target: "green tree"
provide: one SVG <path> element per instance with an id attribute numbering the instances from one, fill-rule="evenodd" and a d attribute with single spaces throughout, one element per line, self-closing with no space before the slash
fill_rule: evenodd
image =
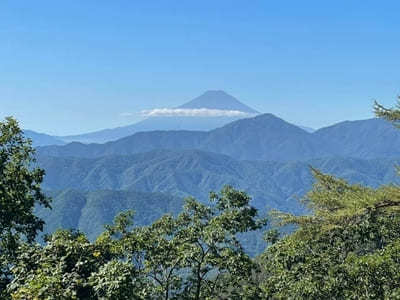
<path id="1" fill-rule="evenodd" d="M 15 262 L 17 254 L 17 250 L 21 240 L 22 239 L 28 242 L 33 242 L 38 232 L 43 229 L 43 221 L 34 215 L 33 212 L 35 205 L 42 205 L 46 207 L 50 207 L 50 201 L 42 192 L 40 186 L 44 175 L 44 171 L 34 166 L 34 150 L 31 145 L 31 141 L 25 138 L 16 120 L 12 118 L 6 118 L 5 122 L 0 122 L 0 297 L 6 297 L 3 293 L 10 280 L 10 269 Z"/>
<path id="2" fill-rule="evenodd" d="M 400 95 L 398 98 L 397 105 L 393 108 L 387 108 L 375 101 L 374 108 L 374 109 L 376 116 L 380 117 L 389 121 L 393 123 L 398 127 L 400 124 L 399 125 L 400 117 Z"/>
<path id="3" fill-rule="evenodd" d="M 179 253 L 182 258 L 183 264 L 187 271 L 184 284 L 185 296 L 191 299 L 214 299 L 229 292 L 225 279 L 229 278 L 231 286 L 240 285 L 246 279 L 251 277 L 255 265 L 251 259 L 244 251 L 237 238 L 238 234 L 260 229 L 267 221 L 257 218 L 257 210 L 249 204 L 251 199 L 246 193 L 236 190 L 226 185 L 219 194 L 211 193 L 210 198 L 212 206 L 207 206 L 198 202 L 191 198 L 187 199 L 183 212 L 177 218 L 180 228 L 178 236 L 184 242 Z"/>
<path id="4" fill-rule="evenodd" d="M 260 290 L 248 280 L 252 276 L 256 266 L 249 256 L 245 253 L 237 238 L 238 234 L 261 228 L 265 224 L 265 220 L 257 218 L 257 210 L 250 206 L 250 197 L 244 193 L 227 186 L 218 194 L 212 193 L 210 198 L 213 205 L 209 206 L 200 203 L 192 198 L 188 198 L 182 212 L 176 217 L 166 215 L 149 226 L 127 230 L 126 227 L 132 225 L 127 221 L 128 215 L 123 215 L 118 223 L 124 225 L 111 228 L 110 233 L 117 237 L 121 237 L 118 242 L 120 248 L 125 257 L 141 270 L 143 286 L 143 295 L 152 299 L 213 299 L 230 295 L 230 299 L 253 299 L 248 295 L 255 295 Z"/>
<path id="5" fill-rule="evenodd" d="M 128 211 L 120 214 L 115 219 L 114 224 L 110 226 L 106 226 L 107 231 L 103 233 L 100 239 L 110 239 L 114 244 L 114 248 L 120 259 L 134 266 L 137 271 L 136 286 L 136 294 L 142 299 L 170 299 L 176 296 L 179 291 L 180 286 L 179 281 L 181 277 L 175 273 L 180 269 L 178 265 L 179 259 L 177 253 L 178 248 L 173 237 L 173 234 L 176 228 L 174 219 L 168 215 L 162 217 L 149 226 L 137 227 L 133 227 L 133 211 Z"/>
<path id="6" fill-rule="evenodd" d="M 24 245 L 17 263 L 13 269 L 14 277 L 13 281 L 9 284 L 8 289 L 13 299 L 108 299 L 136 299 L 136 271 L 133 265 L 121 260 L 113 242 L 105 236 L 101 236 L 96 242 L 90 243 L 83 233 L 66 230 L 60 230 L 47 238 L 45 246 L 35 245 Z"/>

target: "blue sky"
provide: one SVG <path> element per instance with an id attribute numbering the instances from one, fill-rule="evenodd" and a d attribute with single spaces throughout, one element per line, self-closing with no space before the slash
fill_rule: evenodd
<path id="1" fill-rule="evenodd" d="M 28 1 L 2 0 L 0 4 L 0 118 L 9 115 L 17 117 L 25 128 L 58 135 L 71 134 L 135 123 L 137 117 L 122 117 L 121 113 L 181 105 L 209 89 L 223 89 L 257 110 L 275 114 L 291 122 L 313 127 L 320 127 L 344 120 L 361 119 L 371 117 L 373 98 L 387 105 L 393 105 L 400 89 L 400 1 L 233 1 L 222 0 L 182 1 L 169 0 L 161 1 L 110 0 Z"/>

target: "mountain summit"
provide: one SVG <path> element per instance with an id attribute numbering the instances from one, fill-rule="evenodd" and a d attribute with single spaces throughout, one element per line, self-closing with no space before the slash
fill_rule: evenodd
<path id="1" fill-rule="evenodd" d="M 257 111 L 240 102 L 240 101 L 223 91 L 208 91 L 200 96 L 175 109 L 210 109 L 228 111 L 239 111 L 244 113 L 243 116 L 220 116 L 216 117 L 192 116 L 177 116 L 171 117 L 157 116 L 153 116 L 134 124 L 127 126 L 112 129 L 108 129 L 80 135 L 60 137 L 60 139 L 66 142 L 99 143 L 103 143 L 120 139 L 132 135 L 137 132 L 142 132 L 158 130 L 188 130 L 207 131 L 224 126 L 229 123 L 251 115 L 259 114 Z"/>
<path id="2" fill-rule="evenodd" d="M 224 110 L 232 110 L 244 112 L 254 114 L 258 114 L 259 112 L 244 104 L 232 96 L 221 90 L 214 91 L 208 91 L 196 98 L 189 102 L 178 107 L 178 108 L 191 109 L 198 109 L 202 108 Z"/>

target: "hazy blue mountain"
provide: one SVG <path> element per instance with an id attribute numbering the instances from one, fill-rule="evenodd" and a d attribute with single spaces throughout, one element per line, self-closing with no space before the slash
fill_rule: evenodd
<path id="1" fill-rule="evenodd" d="M 65 142 L 78 142 L 86 144 L 95 143 L 105 143 L 121 139 L 139 132 L 160 131 L 160 130 L 165 131 L 187 130 L 206 131 L 220 127 L 237 119 L 238 118 L 226 118 L 228 117 L 214 118 L 188 117 L 151 117 L 132 125 L 111 129 L 107 129 L 91 133 L 81 135 L 62 137 Z"/>
<path id="2" fill-rule="evenodd" d="M 201 149 L 228 155 L 238 159 L 247 160 L 265 160 L 282 161 L 305 160 L 317 157 L 331 156 L 330 150 L 325 142 L 319 139 L 315 139 L 312 134 L 271 114 L 263 114 L 252 118 L 244 119 L 233 122 L 223 127 L 210 132 Z"/>
<path id="3" fill-rule="evenodd" d="M 147 193 L 131 191 L 120 191 L 102 190 L 86 192 L 76 190 L 51 191 L 47 194 L 53 198 L 52 209 L 36 208 L 36 214 L 45 220 L 46 224 L 44 233 L 51 233 L 60 228 L 65 228 L 78 229 L 88 234 L 89 238 L 94 239 L 102 232 L 105 224 L 111 224 L 115 216 L 119 213 L 130 209 L 134 209 L 136 213 L 134 219 L 136 225 L 148 225 L 166 213 L 176 214 L 181 210 L 183 202 L 181 198 L 171 196 L 158 193 Z"/>
<path id="4" fill-rule="evenodd" d="M 196 149 L 229 155 L 237 159 L 258 160 L 275 160 L 279 161 L 302 160 L 318 157 L 331 156 L 330 148 L 323 139 L 317 139 L 311 134 L 271 114 L 264 114 L 255 117 L 236 121 L 217 129 L 208 132 L 194 131 L 164 131 L 140 132 L 117 141 L 104 144 L 88 144 L 72 143 L 62 147 L 54 146 L 39 148 L 39 153 L 50 156 L 71 156 L 92 158 L 110 155 L 127 155 L 159 149 L 181 150 L 186 149 Z"/>
<path id="5" fill-rule="evenodd" d="M 400 157 L 400 131 L 390 123 L 381 119 L 375 118 L 366 120 L 342 122 L 316 131 L 313 135 L 319 139 L 329 142 L 332 151 L 338 155 L 345 156 L 359 157 L 369 159 L 369 158 L 386 157 Z"/>
<path id="6" fill-rule="evenodd" d="M 132 125 L 118 127 L 110 129 L 105 129 L 93 132 L 78 135 L 60 136 L 59 138 L 66 142 L 66 143 L 77 142 L 88 144 L 93 143 L 104 143 L 117 140 L 133 134 L 137 131 L 135 127 L 136 123 Z"/>
<path id="7" fill-rule="evenodd" d="M 137 153 L 146 152 L 157 149 L 172 149 L 179 150 L 200 148 L 204 139 L 208 136 L 208 132 L 180 131 L 152 131 L 150 132 L 139 132 L 131 136 L 114 142 L 110 142 L 103 144 L 86 144 L 75 142 L 65 145 L 65 147 L 52 146 L 44 147 L 39 147 L 37 152 L 42 155 L 68 157 L 84 157 L 89 158 L 100 157 L 108 155 L 128 155 Z"/>
<path id="8" fill-rule="evenodd" d="M 153 116 L 132 125 L 111 129 L 107 129 L 86 134 L 60 137 L 60 138 L 66 142 L 99 143 L 103 143 L 120 139 L 131 135 L 137 132 L 160 130 L 183 130 L 206 131 L 221 127 L 227 124 L 244 117 L 229 117 L 225 116 L 215 117 L 187 117 L 179 116 L 171 117 Z M 178 108 L 192 109 L 203 108 L 225 110 L 235 110 L 251 114 L 258 114 L 258 112 L 244 104 L 232 96 L 222 91 L 208 91 L 191 101 L 180 106 Z"/>
<path id="9" fill-rule="evenodd" d="M 30 130 L 24 130 L 24 133 L 26 137 L 31 139 L 34 147 L 42 146 L 55 145 L 63 145 L 66 143 L 65 142 L 55 137 L 46 134 L 40 133 L 35 132 Z"/>

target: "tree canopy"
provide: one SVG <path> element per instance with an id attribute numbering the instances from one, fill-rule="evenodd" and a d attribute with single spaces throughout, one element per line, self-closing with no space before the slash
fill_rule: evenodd
<path id="1" fill-rule="evenodd" d="M 44 171 L 34 166 L 34 150 L 31 145 L 31 141 L 25 138 L 16 120 L 12 118 L 6 118 L 5 122 L 0 122 L 0 296 L 10 278 L 10 269 L 16 259 L 19 243 L 23 240 L 29 243 L 33 242 L 38 232 L 43 229 L 44 222 L 35 216 L 33 212 L 35 205 L 42 205 L 46 207 L 50 207 L 50 201 L 44 194 L 40 187 L 44 175 Z"/>
<path id="2" fill-rule="evenodd" d="M 133 226 L 133 212 L 128 211 L 117 216 L 113 224 L 108 226 L 94 243 L 90 243 L 82 232 L 59 231 L 48 237 L 44 246 L 27 244 L 22 247 L 18 261 L 13 270 L 13 281 L 8 285 L 8 290 L 13 299 L 50 299 L 49 294 L 59 299 L 213 299 L 230 295 L 229 299 L 251 299 L 257 296 L 262 291 L 248 281 L 257 267 L 254 261 L 246 254 L 237 238 L 237 234 L 262 228 L 266 221 L 257 217 L 257 210 L 249 205 L 250 197 L 244 193 L 227 186 L 218 194 L 212 193 L 210 197 L 212 205 L 205 205 L 192 198 L 188 198 L 182 212 L 177 216 L 166 215 L 149 226 Z"/>

